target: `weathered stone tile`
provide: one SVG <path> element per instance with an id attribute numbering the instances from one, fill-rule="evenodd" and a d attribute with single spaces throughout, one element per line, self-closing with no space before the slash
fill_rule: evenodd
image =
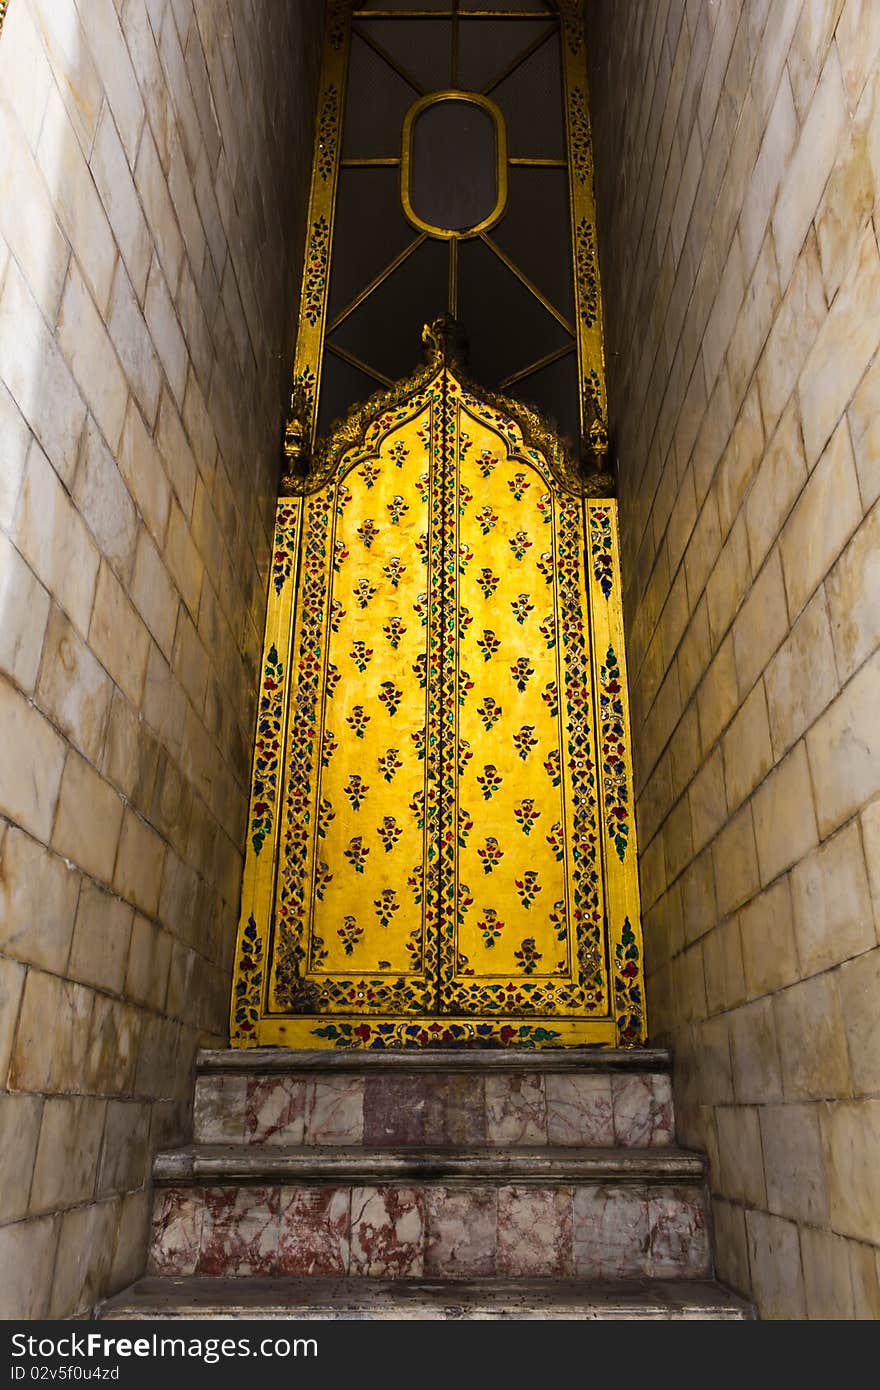
<path id="1" fill-rule="evenodd" d="M 724 1284 L 747 1297 L 750 1290 L 750 1282 L 744 1209 L 737 1204 L 718 1199 L 712 1199 L 712 1216 L 715 1245 L 715 1259 L 717 1276 Z"/>
<path id="2" fill-rule="evenodd" d="M 768 998 L 737 1009 L 730 1016 L 730 1040 L 735 1092 L 738 1103 L 758 1103 L 782 1099 L 782 1081 L 772 1001 Z"/>
<path id="3" fill-rule="evenodd" d="M 880 1011 L 877 1007 L 877 1001 L 880 996 L 880 948 L 876 948 L 842 965 L 838 978 L 842 1010 L 849 1048 L 853 1094 L 868 1094 L 880 1091 Z"/>
<path id="4" fill-rule="evenodd" d="M 164 1275 L 194 1275 L 198 1266 L 205 1212 L 205 1194 L 201 1188 L 161 1189 L 155 1194 L 147 1269 L 149 1274 Z"/>
<path id="5" fill-rule="evenodd" d="M 766 671 L 765 682 L 773 748 L 777 758 L 782 757 L 830 702 L 839 688 L 825 594 L 821 587 L 806 606 Z"/>
<path id="6" fill-rule="evenodd" d="M 826 579 L 826 589 L 834 648 L 840 677 L 844 682 L 880 644 L 880 603 L 876 600 L 880 589 L 880 506 L 875 505 L 863 521 Z"/>
<path id="7" fill-rule="evenodd" d="M 364 1079 L 356 1076 L 332 1076 L 310 1081 L 305 1124 L 305 1143 L 310 1144 L 361 1144 L 364 1136 Z"/>
<path id="8" fill-rule="evenodd" d="M 805 1315 L 805 1300 L 797 1225 L 781 1218 L 758 1211 L 746 1211 L 746 1222 L 753 1293 L 764 1319 L 802 1319 Z"/>
<path id="9" fill-rule="evenodd" d="M 115 1199 L 69 1210 L 63 1213 L 49 1305 L 49 1316 L 54 1319 L 78 1313 L 90 1315 L 99 1298 L 104 1294 L 112 1260 L 119 1206 Z"/>
<path id="10" fill-rule="evenodd" d="M 97 762 L 104 742 L 112 692 L 112 684 L 107 674 L 60 609 L 52 605 L 47 628 L 36 695 L 37 704 L 52 720 L 58 729 L 93 763 Z"/>
<path id="11" fill-rule="evenodd" d="M 717 1107 L 715 1114 L 717 1130 L 720 1173 L 719 1191 L 727 1198 L 762 1208 L 766 1206 L 766 1190 L 759 1118 L 763 1108 L 739 1105 Z"/>
<path id="12" fill-rule="evenodd" d="M 859 1240 L 880 1243 L 880 1167 L 876 1160 L 880 1138 L 880 1100 L 843 1101 L 823 1107 L 820 1114 L 831 1205 L 831 1226 L 835 1231 Z"/>
<path id="13" fill-rule="evenodd" d="M 38 1092 L 74 1091 L 82 1088 L 93 996 L 89 990 L 33 968 L 27 974 L 8 1082 L 10 1089 Z"/>
<path id="14" fill-rule="evenodd" d="M 828 1194 L 819 1125 L 818 1107 L 809 1105 L 770 1105 L 760 1108 L 761 1143 L 763 1148 L 768 1207 L 770 1211 L 788 1218 L 817 1226 L 827 1226 L 829 1213 Z"/>
<path id="15" fill-rule="evenodd" d="M 791 876 L 795 934 L 803 975 L 814 974 L 868 949 L 875 944 L 873 917 L 858 825 L 852 822 L 795 866 Z"/>
<path id="16" fill-rule="evenodd" d="M 30 1200 L 30 1211 L 38 1213 L 90 1199 L 94 1194 L 104 1120 L 105 1103 L 92 1097 L 49 1097 L 44 1104 Z"/>
<path id="17" fill-rule="evenodd" d="M 18 1220 L 28 1214 L 30 1188 L 40 1129 L 43 1100 L 41 1096 L 5 1094 L 0 1097 L 0 1219 L 4 1222 Z"/>
<path id="18" fill-rule="evenodd" d="M 423 1194 L 417 1189 L 402 1187 L 362 1188 L 351 1189 L 351 1242 L 350 1271 L 352 1275 L 365 1275 L 371 1277 L 420 1277 L 424 1269 L 425 1220 Z"/>
<path id="19" fill-rule="evenodd" d="M 778 764 L 757 790 L 752 801 L 759 868 L 762 886 L 768 884 L 781 872 L 800 860 L 818 841 L 810 775 L 804 742 L 799 742 L 782 762 Z"/>
<path id="20" fill-rule="evenodd" d="M 0 636 L 0 670 L 28 695 L 33 691 L 39 668 L 50 604 L 47 593 L 15 548 L 0 531 L 0 592 L 4 594 L 5 615 Z"/>
<path id="21" fill-rule="evenodd" d="M 744 906 L 739 915 L 740 934 L 746 987 L 749 997 L 775 992 L 801 977 L 795 944 L 789 877 L 778 880 L 768 889 Z"/>
<path id="22" fill-rule="evenodd" d="M 689 1277 L 694 1278 L 707 1277 L 711 1268 L 708 1228 L 702 1193 L 698 1189 L 651 1187 L 647 1190 L 648 1206 L 648 1226 L 650 1246 L 650 1273 L 657 1278 Z"/>
<path id="23" fill-rule="evenodd" d="M 11 1320 L 29 1320 L 45 1318 L 47 1313 L 60 1224 L 60 1218 L 56 1216 L 46 1217 L 11 1223 L 0 1227 L 0 1262 L 5 1270 L 15 1270 L 15 1278 L 0 1281 L 0 1318 Z"/>
<path id="24" fill-rule="evenodd" d="M 793 985 L 775 997 L 774 1002 L 785 1095 L 787 1099 L 824 1099 L 849 1093 L 849 1068 L 842 1014 L 836 980 L 833 975 L 826 973 Z"/>
<path id="25" fill-rule="evenodd" d="M 569 1073 L 554 1074 L 549 1072 L 545 1077 L 547 1137 L 550 1144 L 612 1147 L 614 1143 L 614 1123 L 611 1076 L 597 1074 L 585 1074 L 581 1076 Z"/>
<path id="26" fill-rule="evenodd" d="M 827 835 L 880 791 L 880 728 L 876 716 L 880 703 L 880 652 L 866 662 L 807 734 L 807 747 L 815 791 L 817 820 L 821 835 Z"/>
<path id="27" fill-rule="evenodd" d="M 67 962 L 79 889 L 79 875 L 71 866 L 14 826 L 10 826 L 0 846 L 0 948 L 7 954 L 57 973 L 63 973 Z"/>
<path id="28" fill-rule="evenodd" d="M 572 1207 L 573 1194 L 570 1186 L 544 1190 L 526 1187 L 510 1186 L 498 1190 L 498 1241 L 497 1274 L 513 1276 L 570 1276 L 574 1270 Z"/>
<path id="29" fill-rule="evenodd" d="M 344 1275 L 348 1273 L 350 1246 L 350 1214 L 351 1194 L 349 1189 L 318 1188 L 308 1189 L 281 1188 L 279 1196 L 279 1236 L 277 1256 L 277 1273 L 286 1276 L 314 1275 L 319 1276 Z"/>
<path id="30" fill-rule="evenodd" d="M 606 1279 L 612 1280 L 645 1276 L 650 1271 L 650 1246 L 647 1190 L 641 1186 L 600 1186 L 575 1187 L 573 1195 L 573 1243 L 574 1273 L 579 1278 Z"/>
<path id="31" fill-rule="evenodd" d="M 497 1192 L 490 1188 L 482 1189 L 468 1186 L 467 1190 L 432 1186 L 425 1188 L 426 1234 L 424 1274 L 431 1278 L 467 1278 L 493 1275 L 496 1270 Z"/>
<path id="32" fill-rule="evenodd" d="M 810 1226 L 801 1227 L 800 1237 L 807 1319 L 848 1320 L 856 1317 L 850 1271 L 850 1241 Z"/>
<path id="33" fill-rule="evenodd" d="M 256 1276 L 273 1274 L 278 1266 L 280 1230 L 279 1216 L 280 1204 L 279 1188 L 242 1187 L 206 1188 L 204 1192 L 204 1212 L 197 1272 L 204 1276 Z"/>
<path id="34" fill-rule="evenodd" d="M 547 1113 L 543 1077 L 524 1074 L 510 1073 L 486 1076 L 486 1109 L 487 1139 L 490 1144 L 516 1144 L 547 1143 Z"/>
<path id="35" fill-rule="evenodd" d="M 670 1076 L 663 1073 L 611 1075 L 614 1127 L 614 1142 L 625 1147 L 663 1147 L 674 1142 L 674 1117 Z"/>
<path id="36" fill-rule="evenodd" d="M 227 1103 L 231 1109 L 233 1105 L 241 1118 L 243 1101 L 244 1141 L 249 1144 L 296 1145 L 303 1144 L 308 1082 L 295 1077 L 272 1076 L 263 1078 L 247 1078 L 246 1095 L 233 1097 L 227 1092 Z M 224 1077 L 217 1079 L 227 1082 L 232 1078 Z"/>

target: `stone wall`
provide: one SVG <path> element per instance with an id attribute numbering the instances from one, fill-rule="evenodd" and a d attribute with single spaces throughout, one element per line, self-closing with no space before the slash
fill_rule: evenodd
<path id="1" fill-rule="evenodd" d="M 282 402 L 299 272 L 322 4 L 310 0 L 11 0 L 0 41 L 0 1069 L 0 1267 L 16 1276 L 0 1280 L 0 1317 L 63 1316 L 89 1307 L 101 1293 L 128 1283 L 143 1267 L 149 1153 L 183 1136 L 198 1037 L 224 1038 L 240 876 Z"/>
<path id="2" fill-rule="evenodd" d="M 720 1274 L 771 1318 L 878 1316 L 880 1233 L 880 948 L 880 560 L 880 254 L 880 7 L 875 0 L 593 0 L 587 5 L 612 412 L 618 446 L 651 1033 L 675 1047 L 679 1138 L 710 1152 Z"/>

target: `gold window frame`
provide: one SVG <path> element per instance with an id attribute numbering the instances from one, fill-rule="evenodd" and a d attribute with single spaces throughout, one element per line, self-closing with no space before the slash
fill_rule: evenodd
<path id="1" fill-rule="evenodd" d="M 429 93 L 417 99 L 405 113 L 402 129 L 400 169 L 400 195 L 403 211 L 411 225 L 430 236 L 446 240 L 465 240 L 473 238 L 490 229 L 502 218 L 507 208 L 508 194 L 508 160 L 506 122 L 500 107 L 489 97 L 479 93 L 455 89 L 447 89 L 442 91 Z M 411 181 L 413 157 L 413 135 L 419 118 L 429 107 L 454 102 L 478 107 L 489 115 L 493 123 L 495 142 L 495 177 L 496 199 L 491 212 L 477 224 L 462 230 L 444 228 L 427 222 L 416 213 L 411 200 Z"/>

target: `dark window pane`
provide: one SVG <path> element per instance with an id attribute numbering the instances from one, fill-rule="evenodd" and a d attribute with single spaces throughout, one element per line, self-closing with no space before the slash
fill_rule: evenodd
<path id="1" fill-rule="evenodd" d="M 480 239 L 461 243 L 459 251 L 459 317 L 470 341 L 470 365 L 475 379 L 494 389 L 502 379 L 534 361 L 570 343 L 571 337 Z"/>
<path id="2" fill-rule="evenodd" d="M 418 94 L 390 68 L 364 41 L 354 34 L 352 39 L 342 154 L 344 158 L 398 156 L 400 152 L 401 132 L 404 115 Z"/>
<path id="3" fill-rule="evenodd" d="M 562 77 L 558 34 L 554 34 L 506 79 L 491 91 L 490 96 L 501 107 L 507 121 L 510 157 L 562 158 L 565 154 L 564 111 Z"/>
<path id="4" fill-rule="evenodd" d="M 513 166 L 509 172 L 509 192 L 507 210 L 503 219 L 491 232 L 493 238 L 527 276 L 570 321 L 574 321 L 573 283 L 570 244 L 568 173 L 566 169 L 533 169 Z"/>
<path id="5" fill-rule="evenodd" d="M 575 446 L 579 435 L 577 354 L 572 353 L 516 384 L 505 393 L 533 407 Z"/>
<path id="6" fill-rule="evenodd" d="M 500 19 L 461 23 L 459 31 L 459 85 L 466 90 L 482 91 L 499 77 L 509 64 L 519 57 L 538 36 L 547 31 L 548 25 L 543 21 L 506 21 Z"/>
<path id="7" fill-rule="evenodd" d="M 449 20 L 394 20 L 358 21 L 358 27 L 371 37 L 407 75 L 419 83 L 425 93 L 449 88 L 451 80 L 452 54 L 452 26 Z"/>
<path id="8" fill-rule="evenodd" d="M 341 169 L 339 178 L 329 296 L 328 323 L 336 316 L 417 234 L 402 213 L 399 193 L 399 169 L 395 167 Z"/>
<path id="9" fill-rule="evenodd" d="M 482 222 L 493 212 L 497 199 L 497 156 L 495 123 L 487 111 L 468 102 L 448 99 L 426 107 L 417 117 L 413 125 L 411 143 L 410 195 L 413 210 L 422 221 L 438 229 L 464 231 Z"/>
<path id="10" fill-rule="evenodd" d="M 448 289 L 448 243 L 427 240 L 332 334 L 331 339 L 394 380 L 407 374 L 422 360 L 421 333 L 423 326 L 446 310 Z"/>

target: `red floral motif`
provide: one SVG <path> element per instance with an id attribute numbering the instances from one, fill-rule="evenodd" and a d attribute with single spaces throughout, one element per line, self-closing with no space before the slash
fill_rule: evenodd
<path id="1" fill-rule="evenodd" d="M 530 482 L 526 480 L 526 475 L 522 472 L 517 472 L 512 479 L 507 479 L 507 485 L 510 490 L 514 500 L 518 502 L 521 501 L 525 493 L 530 488 Z"/>
<path id="2" fill-rule="evenodd" d="M 487 948 L 492 948 L 506 925 L 498 917 L 496 909 L 487 906 L 483 911 L 483 920 L 479 921 L 477 925 L 482 934 L 483 941 Z"/>
<path id="3" fill-rule="evenodd" d="M 519 962 L 521 971 L 527 975 L 533 974 L 537 967 L 537 963 L 543 958 L 542 953 L 537 950 L 534 938 L 527 937 L 522 941 L 520 950 L 514 952 L 515 959 Z"/>
<path id="4" fill-rule="evenodd" d="M 317 868 L 315 880 L 315 893 L 316 897 L 319 901 L 323 901 L 326 890 L 333 878 L 332 872 L 330 872 L 328 864 L 324 861 L 320 861 Z"/>
<path id="5" fill-rule="evenodd" d="M 330 824 L 335 818 L 335 813 L 329 800 L 321 799 L 318 810 L 317 832 L 319 837 L 326 837 L 327 830 Z"/>
<path id="6" fill-rule="evenodd" d="M 552 786 L 560 786 L 561 774 L 559 756 L 559 749 L 554 749 L 548 755 L 543 764 L 544 768 L 551 780 Z"/>
<path id="7" fill-rule="evenodd" d="M 395 650 L 399 647 L 401 640 L 407 629 L 401 618 L 396 615 L 390 618 L 383 626 L 383 633 L 392 649 Z"/>
<path id="8" fill-rule="evenodd" d="M 477 783 L 482 789 L 484 800 L 490 800 L 502 784 L 503 778 L 498 772 L 497 767 L 492 764 L 486 764 L 483 770 L 483 774 L 477 776 Z"/>
<path id="9" fill-rule="evenodd" d="M 390 502 L 386 505 L 392 524 L 397 525 L 399 524 L 403 516 L 410 508 L 401 495 L 395 494 Z"/>
<path id="10" fill-rule="evenodd" d="M 467 507 L 473 499 L 473 495 L 469 488 L 464 483 L 460 483 L 458 496 L 459 500 L 459 515 L 464 517 Z"/>
<path id="11" fill-rule="evenodd" d="M 542 888 L 538 880 L 538 873 L 533 870 L 527 870 L 521 879 L 515 879 L 515 885 L 523 907 L 529 909 Z"/>
<path id="12" fill-rule="evenodd" d="M 338 634 L 340 626 L 346 615 L 346 611 L 341 603 L 338 599 L 332 599 L 330 607 L 331 613 L 330 626 L 331 632 Z"/>
<path id="13" fill-rule="evenodd" d="M 338 748 L 338 743 L 332 731 L 325 729 L 322 741 L 322 750 L 321 757 L 322 767 L 329 767 L 330 760 Z"/>
<path id="14" fill-rule="evenodd" d="M 533 544 L 525 530 L 520 529 L 507 541 L 512 554 L 517 561 L 521 561 Z"/>
<path id="15" fill-rule="evenodd" d="M 383 818 L 381 825 L 377 828 L 377 832 L 386 853 L 391 852 L 402 833 L 402 828 L 398 824 L 393 816 L 387 815 Z"/>
<path id="16" fill-rule="evenodd" d="M 394 889 L 389 887 L 382 890 L 379 898 L 375 899 L 373 903 L 379 923 L 382 928 L 387 928 L 394 916 L 400 909 L 400 905 L 397 901 Z"/>
<path id="17" fill-rule="evenodd" d="M 328 663 L 326 681 L 326 691 L 327 697 L 332 699 L 336 688 L 341 678 L 341 674 L 334 663 Z"/>
<path id="18" fill-rule="evenodd" d="M 525 835 L 529 835 L 541 812 L 535 810 L 534 798 L 525 798 L 514 807 L 514 814 L 517 822 Z"/>
<path id="19" fill-rule="evenodd" d="M 490 567 L 483 567 L 479 572 L 477 581 L 482 591 L 484 597 L 488 598 L 492 596 L 499 582 L 499 576 L 495 575 Z"/>
<path id="20" fill-rule="evenodd" d="M 425 756 L 425 747 L 426 731 L 424 727 L 413 732 L 410 736 L 419 760 L 424 760 Z"/>
<path id="21" fill-rule="evenodd" d="M 407 879 L 407 886 L 412 890 L 415 905 L 419 905 L 422 903 L 423 891 L 423 867 L 420 863 L 414 866 L 411 874 Z"/>
<path id="22" fill-rule="evenodd" d="M 372 489 L 382 470 L 374 463 L 367 461 L 358 471 L 358 476 L 362 478 L 368 490 Z"/>
<path id="23" fill-rule="evenodd" d="M 367 725 L 370 721 L 370 717 L 361 705 L 355 705 L 352 710 L 350 715 L 346 717 L 346 721 L 356 737 L 360 739 L 364 738 L 365 730 Z"/>
<path id="24" fill-rule="evenodd" d="M 365 861 L 370 851 L 369 847 L 363 845 L 362 836 L 358 835 L 350 839 L 348 848 L 344 851 L 344 855 L 356 873 L 363 874 Z"/>
<path id="25" fill-rule="evenodd" d="M 283 666 L 273 643 L 267 652 L 258 714 L 253 771 L 251 817 L 251 841 L 255 852 L 258 856 L 264 841 L 271 828 L 277 787 L 281 737 L 281 713 L 283 693 Z"/>
<path id="26" fill-rule="evenodd" d="M 349 774 L 348 781 L 343 789 L 344 793 L 348 798 L 353 810 L 358 811 L 369 790 L 369 786 L 365 784 L 359 774 Z"/>
<path id="27" fill-rule="evenodd" d="M 341 566 L 349 556 L 349 552 L 345 547 L 341 540 L 337 540 L 334 544 L 333 553 L 333 560 L 332 567 L 334 572 L 340 572 Z"/>
<path id="28" fill-rule="evenodd" d="M 459 807 L 458 816 L 457 840 L 459 847 L 465 847 L 474 824 L 473 820 L 467 811 Z"/>
<path id="29" fill-rule="evenodd" d="M 471 750 L 469 741 L 461 738 L 458 745 L 458 773 L 459 777 L 463 777 L 466 771 L 467 765 L 473 758 L 473 753 Z"/>
<path id="30" fill-rule="evenodd" d="M 466 542 L 462 542 L 459 547 L 459 573 L 463 575 L 466 573 L 467 567 L 474 556 L 474 552 Z"/>
<path id="31" fill-rule="evenodd" d="M 389 747 L 385 754 L 378 757 L 378 764 L 379 770 L 385 781 L 389 783 L 392 781 L 397 771 L 403 767 L 403 763 L 398 755 L 398 749 Z"/>
<path id="32" fill-rule="evenodd" d="M 410 451 L 405 446 L 401 440 L 392 445 L 388 452 L 388 457 L 398 469 L 402 468 L 405 460 L 409 455 Z"/>
<path id="33" fill-rule="evenodd" d="M 357 925 L 355 917 L 351 915 L 344 915 L 343 920 L 343 925 L 336 931 L 343 943 L 344 951 L 347 956 L 352 955 L 354 947 L 359 941 L 363 934 L 363 928 Z"/>
<path id="34" fill-rule="evenodd" d="M 613 585 L 613 558 L 610 514 L 607 508 L 594 507 L 589 510 L 591 551 L 594 577 L 606 599 L 610 597 Z"/>
<path id="35" fill-rule="evenodd" d="M 492 629 L 485 629 L 476 644 L 478 648 L 482 653 L 484 661 L 488 662 L 500 647 L 500 640 Z"/>
<path id="36" fill-rule="evenodd" d="M 534 605 L 527 594 L 521 593 L 516 599 L 510 602 L 511 609 L 516 620 L 519 625 L 523 625 L 528 617 L 530 613 L 534 611 Z"/>
<path id="37" fill-rule="evenodd" d="M 467 696 L 474 688 L 474 682 L 467 671 L 462 670 L 459 672 L 458 685 L 458 702 L 459 706 L 464 706 Z"/>
<path id="38" fill-rule="evenodd" d="M 540 625 L 539 630 L 541 635 L 544 639 L 547 649 L 553 649 L 556 645 L 556 623 L 553 614 L 548 614 Z"/>
<path id="39" fill-rule="evenodd" d="M 421 653 L 411 667 L 412 672 L 418 678 L 419 688 L 423 689 L 426 688 L 427 678 L 427 654 Z"/>
<path id="40" fill-rule="evenodd" d="M 459 638 L 463 640 L 466 636 L 467 632 L 473 621 L 473 618 L 467 606 L 461 605 L 458 610 L 458 632 Z"/>
<path id="41" fill-rule="evenodd" d="M 426 469 L 417 480 L 417 485 L 419 489 L 420 499 L 423 504 L 428 502 L 429 496 L 430 480 L 429 473 Z"/>
<path id="42" fill-rule="evenodd" d="M 402 689 L 396 687 L 393 681 L 387 680 L 382 682 L 378 697 L 379 701 L 384 707 L 389 716 L 393 717 L 396 713 L 403 695 Z"/>
<path id="43" fill-rule="evenodd" d="M 541 698 L 547 706 L 551 717 L 555 720 L 558 716 L 558 689 L 557 682 L 554 680 L 547 683 L 542 692 Z"/>
<path id="44" fill-rule="evenodd" d="M 359 538 L 366 549 L 370 550 L 373 542 L 379 534 L 379 529 L 371 519 L 367 517 L 357 529 L 356 533 Z"/>
<path id="45" fill-rule="evenodd" d="M 399 587 L 400 581 L 406 571 L 407 567 L 401 560 L 399 556 L 392 556 L 382 570 L 383 575 L 388 579 L 395 590 Z"/>
<path id="46" fill-rule="evenodd" d="M 488 836 L 485 840 L 484 847 L 477 850 L 478 857 L 482 860 L 484 873 L 488 875 L 497 867 L 504 855 L 496 837 Z"/>
<path id="47" fill-rule="evenodd" d="M 567 935 L 567 928 L 565 912 L 565 904 L 564 900 L 557 900 L 553 906 L 553 910 L 549 916 L 549 921 L 556 934 L 558 942 L 565 942 Z"/>
<path id="48" fill-rule="evenodd" d="M 497 523 L 498 519 L 498 515 L 494 512 L 490 506 L 486 505 L 481 510 L 477 512 L 475 518 L 483 535 L 488 535 Z"/>
<path id="49" fill-rule="evenodd" d="M 552 520 L 552 498 L 550 493 L 543 493 L 536 507 L 542 516 L 544 524 L 550 524 Z"/>
<path id="50" fill-rule="evenodd" d="M 375 587 L 371 585 L 366 577 L 360 577 L 352 592 L 358 605 L 362 610 L 366 609 L 372 599 L 375 595 L 377 591 Z"/>
<path id="51" fill-rule="evenodd" d="M 503 709 L 495 700 L 492 696 L 486 696 L 480 706 L 478 706 L 477 712 L 480 716 L 487 731 L 491 731 L 492 727 L 503 714 Z"/>
<path id="52" fill-rule="evenodd" d="M 490 476 L 492 472 L 498 464 L 498 458 L 489 449 L 485 448 L 481 450 L 477 463 L 481 475 L 484 479 Z"/>
<path id="53" fill-rule="evenodd" d="M 417 538 L 415 543 L 416 549 L 421 559 L 421 563 L 427 567 L 429 557 L 428 553 L 429 547 L 428 536 L 423 533 Z"/>
<path id="54" fill-rule="evenodd" d="M 357 668 L 361 672 L 365 671 L 373 655 L 373 649 L 367 647 L 365 643 L 361 640 L 357 640 L 352 643 L 352 649 L 349 655 Z"/>
<path id="55" fill-rule="evenodd" d="M 425 810 L 424 793 L 423 789 L 419 787 L 413 795 L 408 804 L 408 808 L 413 815 L 419 829 L 424 828 L 424 814 Z"/>
<path id="56" fill-rule="evenodd" d="M 419 618 L 422 626 L 427 627 L 429 606 L 428 601 L 428 596 L 426 592 L 422 592 L 418 596 L 416 601 L 413 605 L 413 609 Z"/>
<path id="57" fill-rule="evenodd" d="M 512 735 L 512 741 L 521 760 L 525 761 L 533 748 L 537 746 L 537 741 L 533 736 L 536 727 L 525 723 L 517 732 Z"/>
<path id="58" fill-rule="evenodd" d="M 551 585 L 553 581 L 554 571 L 553 558 L 551 553 L 544 551 L 537 563 L 537 568 L 544 578 L 547 584 Z"/>
<path id="59" fill-rule="evenodd" d="M 511 677 L 518 691 L 521 693 L 525 692 L 529 680 L 534 673 L 534 669 L 529 663 L 528 658 L 524 657 L 519 657 L 514 666 L 509 667 Z"/>
<path id="60" fill-rule="evenodd" d="M 337 489 L 336 514 L 341 517 L 344 513 L 346 507 L 350 502 L 353 495 L 349 487 L 344 483 L 340 483 Z"/>

